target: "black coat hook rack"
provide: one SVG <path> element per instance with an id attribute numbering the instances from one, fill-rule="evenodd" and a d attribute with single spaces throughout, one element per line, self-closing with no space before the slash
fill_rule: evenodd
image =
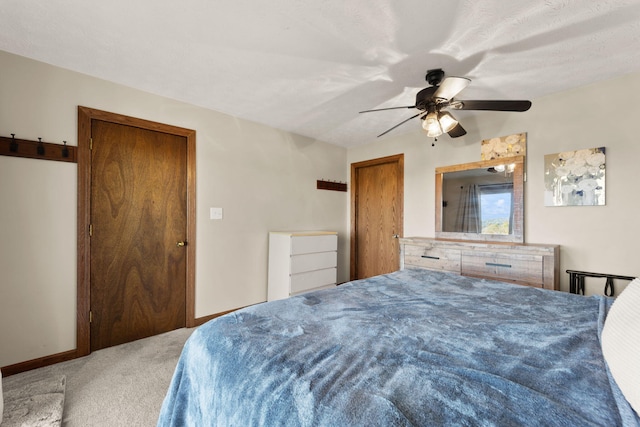
<path id="1" fill-rule="evenodd" d="M 60 161 L 77 163 L 77 147 L 67 145 L 65 140 L 62 144 L 43 142 L 41 137 L 36 141 L 20 139 L 15 138 L 15 134 L 11 133 L 11 137 L 0 136 L 0 155 L 38 159 Z"/>

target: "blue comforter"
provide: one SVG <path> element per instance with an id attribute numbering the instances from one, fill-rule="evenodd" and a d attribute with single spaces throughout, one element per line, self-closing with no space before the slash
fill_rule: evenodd
<path id="1" fill-rule="evenodd" d="M 599 334 L 612 299 L 582 296 L 422 270 L 405 270 L 283 300 L 256 305 L 212 320 L 196 330 L 186 343 L 160 414 L 158 426 L 467 426 L 597 426 L 640 425 L 638 419 L 610 378 L 600 349 Z"/>

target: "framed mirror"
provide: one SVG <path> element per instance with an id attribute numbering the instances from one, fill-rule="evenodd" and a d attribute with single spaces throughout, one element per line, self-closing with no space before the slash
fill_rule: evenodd
<path id="1" fill-rule="evenodd" d="M 524 243 L 524 156 L 511 157 L 436 168 L 435 174 L 436 192 L 435 234 L 437 238 L 475 241 Z"/>

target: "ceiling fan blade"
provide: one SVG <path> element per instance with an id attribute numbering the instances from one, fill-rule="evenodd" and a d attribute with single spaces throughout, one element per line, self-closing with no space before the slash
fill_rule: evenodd
<path id="1" fill-rule="evenodd" d="M 401 122 L 392 127 L 379 135 L 377 136 L 380 137 L 384 135 L 403 124 L 414 118 L 419 116 L 419 115 L 423 114 L 423 112 L 419 112 L 421 113 L 416 114 Z"/>
<path id="2" fill-rule="evenodd" d="M 529 110 L 532 104 L 531 101 L 525 100 L 455 100 L 450 105 L 451 108 L 461 110 L 479 110 L 502 111 L 506 111 L 521 112 Z"/>
<path id="3" fill-rule="evenodd" d="M 391 107 L 387 108 L 375 109 L 360 111 L 359 113 L 373 112 L 378 111 L 390 110 L 397 109 L 407 109 L 416 108 L 415 104 L 411 106 Z"/>
<path id="4" fill-rule="evenodd" d="M 448 132 L 448 135 L 452 138 L 456 138 L 464 135 L 467 133 L 465 129 L 458 123 L 452 130 Z"/>
<path id="5" fill-rule="evenodd" d="M 441 83 L 433 95 L 434 98 L 439 98 L 448 100 L 454 97 L 470 84 L 471 80 L 466 78 L 460 77 L 446 77 Z"/>

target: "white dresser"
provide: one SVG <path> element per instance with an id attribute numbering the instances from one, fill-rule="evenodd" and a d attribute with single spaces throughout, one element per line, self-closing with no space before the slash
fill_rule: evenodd
<path id="1" fill-rule="evenodd" d="M 269 232 L 268 290 L 268 301 L 280 299 L 306 292 L 335 286 L 337 281 L 337 232 L 310 231 L 288 232 Z"/>

